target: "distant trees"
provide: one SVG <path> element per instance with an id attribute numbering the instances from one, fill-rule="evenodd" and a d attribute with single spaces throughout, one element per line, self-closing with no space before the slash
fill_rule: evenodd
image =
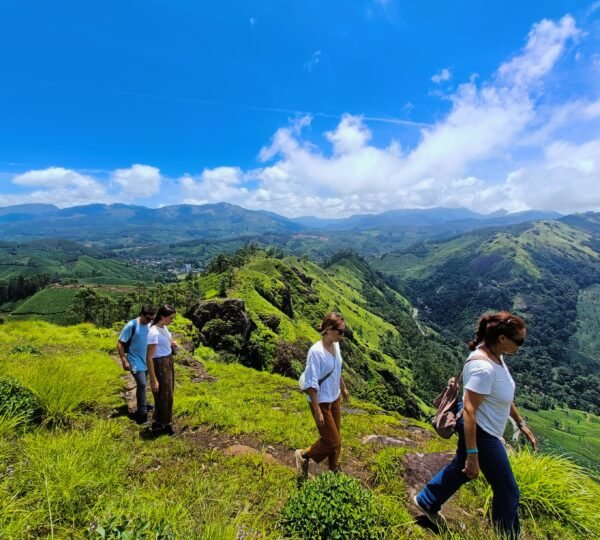
<path id="1" fill-rule="evenodd" d="M 0 280 L 0 305 L 9 302 L 14 302 L 30 296 L 34 294 L 48 285 L 53 282 L 53 277 L 48 274 L 38 274 L 40 275 L 27 276 L 21 275 L 4 280 Z"/>

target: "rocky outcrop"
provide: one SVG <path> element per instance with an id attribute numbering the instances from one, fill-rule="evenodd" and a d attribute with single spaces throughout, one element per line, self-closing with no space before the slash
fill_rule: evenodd
<path id="1" fill-rule="evenodd" d="M 248 346 L 251 334 L 258 327 L 246 312 L 244 301 L 240 299 L 231 299 L 202 301 L 185 313 L 186 317 L 190 319 L 198 331 L 197 338 L 198 342 L 219 351 L 233 355 L 242 362 L 248 357 Z"/>

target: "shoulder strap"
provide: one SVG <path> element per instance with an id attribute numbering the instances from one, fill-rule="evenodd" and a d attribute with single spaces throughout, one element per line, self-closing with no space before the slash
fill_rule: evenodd
<path id="1" fill-rule="evenodd" d="M 471 357 L 466 360 L 461 369 L 459 373 L 455 376 L 455 380 L 459 380 L 462 376 L 464 370 L 464 366 L 469 362 L 473 360 L 478 360 L 478 359 L 490 361 L 488 357 L 484 355 L 479 354 Z"/>
<path id="2" fill-rule="evenodd" d="M 335 350 L 334 359 L 334 365 L 332 370 L 326 374 L 323 378 L 318 381 L 319 385 L 319 386 L 327 379 L 332 375 L 335 369 L 335 362 L 337 358 L 337 349 L 334 343 L 334 352 Z"/>

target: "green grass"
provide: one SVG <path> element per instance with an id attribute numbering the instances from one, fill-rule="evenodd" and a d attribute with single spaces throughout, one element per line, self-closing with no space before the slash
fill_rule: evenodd
<path id="1" fill-rule="evenodd" d="M 12 312 L 11 316 L 22 318 L 32 318 L 67 324 L 69 321 L 69 309 L 78 290 L 77 288 L 49 287 L 38 292 L 21 304 Z"/>
<path id="2" fill-rule="evenodd" d="M 108 418 L 108 412 L 122 404 L 120 370 L 108 353 L 114 346 L 116 335 L 112 330 L 99 330 L 90 325 L 59 327 L 43 322 L 24 321 L 1 324 L 0 374 L 10 374 L 39 394 L 46 407 L 62 403 L 63 388 L 70 406 L 57 408 L 56 419 L 22 434 L 0 419 L 0 537 L 9 539 L 38 538 L 101 538 L 99 532 L 136 538 L 269 539 L 281 538 L 280 511 L 287 500 L 298 491 L 293 470 L 283 465 L 266 463 L 261 454 L 231 457 L 197 444 L 193 431 L 211 429 L 215 437 L 244 435 L 256 441 L 289 449 L 310 444 L 317 434 L 305 400 L 293 380 L 235 365 L 220 364 L 211 349 L 200 349 L 197 354 L 217 380 L 213 383 L 193 383 L 194 371 L 178 363 L 176 367 L 175 409 L 178 429 L 189 429 L 192 434 L 146 441 L 140 437 L 140 428 L 125 418 Z M 590 539 L 598 530 L 594 516 L 598 485 L 566 461 L 521 454 L 513 462 L 523 497 L 524 539 L 577 538 L 584 530 Z M 452 449 L 453 441 L 431 440 L 414 449 L 381 448 L 363 445 L 359 439 L 368 434 L 406 436 L 407 421 L 397 414 L 388 414 L 375 406 L 352 399 L 349 406 L 362 412 L 342 415 L 343 449 L 342 464 L 352 461 L 365 469 L 375 501 L 390 519 L 384 538 L 434 538 L 431 534 L 416 526 L 408 512 L 402 476 L 402 456 L 408 451 L 426 452 Z M 451 522 L 451 530 L 441 533 L 441 538 L 494 538 L 479 516 L 486 499 L 486 484 L 480 482 L 462 490 L 459 500 L 473 517 L 462 513 Z M 184 328 L 185 322 L 180 316 L 173 327 Z"/>
<path id="3" fill-rule="evenodd" d="M 544 450 L 566 455 L 583 465 L 600 473 L 600 418 L 590 413 L 568 409 L 552 409 L 554 410 L 524 411 L 526 418 L 535 434 L 540 440 L 541 445 Z"/>

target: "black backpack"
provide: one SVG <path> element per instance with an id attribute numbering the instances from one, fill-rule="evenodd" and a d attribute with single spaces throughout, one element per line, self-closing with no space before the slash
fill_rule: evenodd
<path id="1" fill-rule="evenodd" d="M 128 353 L 130 347 L 134 336 L 137 330 L 137 319 L 133 319 L 132 324 L 132 330 L 131 334 L 129 338 L 125 343 L 124 341 L 123 348 L 125 353 Z"/>

